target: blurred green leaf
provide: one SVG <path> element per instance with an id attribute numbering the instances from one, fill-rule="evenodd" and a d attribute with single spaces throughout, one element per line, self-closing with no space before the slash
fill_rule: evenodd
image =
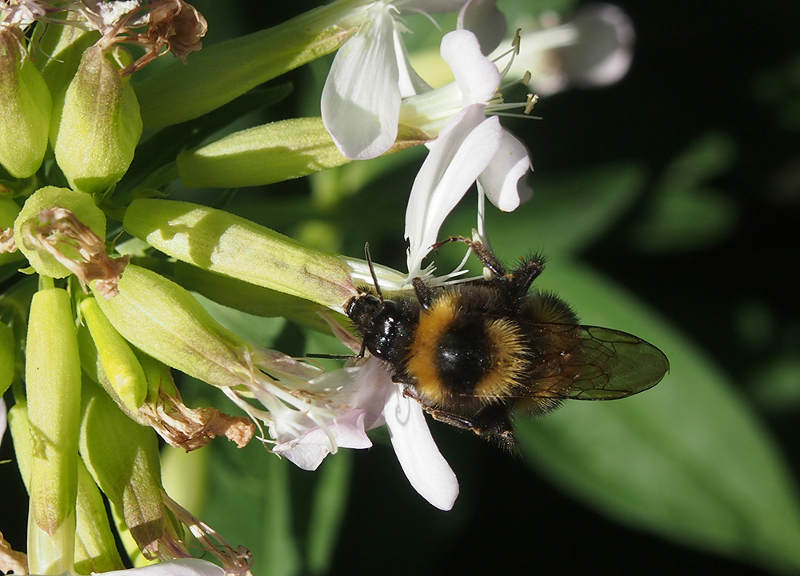
<path id="1" fill-rule="evenodd" d="M 200 294 L 195 294 L 196 298 L 215 320 L 231 331 L 250 342 L 262 345 L 269 345 L 279 334 L 286 322 L 284 318 L 263 318 L 226 306 L 217 303 Z"/>
<path id="2" fill-rule="evenodd" d="M 307 545 L 307 561 L 309 573 L 322 574 L 326 572 L 330 564 L 334 549 L 338 540 L 338 534 L 345 515 L 352 470 L 352 453 L 342 450 L 336 454 L 327 457 L 317 474 L 316 490 L 313 497 Z"/>
<path id="3" fill-rule="evenodd" d="M 540 250 L 549 256 L 578 251 L 590 243 L 608 229 L 630 205 L 640 191 L 644 180 L 644 173 L 638 166 L 629 164 L 603 166 L 554 179 L 540 178 L 535 174 L 529 177 L 534 189 L 534 198 L 510 214 L 501 212 L 486 201 L 486 227 L 493 243 L 496 231 L 502 230 L 506 237 L 506 241 L 522 250 Z M 475 225 L 475 205 L 466 200 L 446 222 L 440 237 L 444 237 L 448 234 L 467 234 Z"/>
<path id="4" fill-rule="evenodd" d="M 297 546 L 293 531 L 291 512 L 291 490 L 289 482 L 289 462 L 268 454 L 258 442 L 254 442 L 240 450 L 226 443 L 212 443 L 212 460 L 215 464 L 211 467 L 208 495 L 204 509 L 204 519 L 232 545 L 245 545 L 253 554 L 252 573 L 261 576 L 290 576 L 298 573 L 300 567 Z"/>
<path id="5" fill-rule="evenodd" d="M 724 193 L 709 187 L 706 182 L 731 169 L 736 156 L 733 139 L 725 134 L 705 134 L 676 157 L 666 168 L 656 184 L 652 204 L 648 213 L 638 221 L 632 232 L 635 246 L 647 251 L 668 250 L 689 250 L 708 245 L 720 240 L 730 233 L 738 217 L 737 208 L 732 199 Z"/>
<path id="6" fill-rule="evenodd" d="M 796 358 L 796 354 L 781 356 L 771 361 L 766 361 L 750 378 L 750 393 L 759 406 L 776 413 L 796 413 L 800 408 L 800 358 Z"/>
<path id="7" fill-rule="evenodd" d="M 517 431 L 524 454 L 538 470 L 569 492 L 617 520 L 653 531 L 679 542 L 747 560 L 777 570 L 800 570 L 800 510 L 794 483 L 774 443 L 755 416 L 733 391 L 726 377 L 684 336 L 631 295 L 601 276 L 575 264 L 555 259 L 536 283 L 538 288 L 554 289 L 574 307 L 584 323 L 607 326 L 629 331 L 659 346 L 671 360 L 671 373 L 654 389 L 632 398 L 605 403 L 571 402 L 553 414 L 537 420 L 519 419 Z M 496 242 L 511 249 L 512 244 Z"/>

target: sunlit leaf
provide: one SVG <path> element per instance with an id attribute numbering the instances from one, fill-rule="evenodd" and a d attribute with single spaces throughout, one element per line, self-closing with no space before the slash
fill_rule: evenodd
<path id="1" fill-rule="evenodd" d="M 540 420 L 520 419 L 517 432 L 526 458 L 540 471 L 565 490 L 621 522 L 648 529 L 685 544 L 708 549 L 773 568 L 800 569 L 800 516 L 795 483 L 774 443 L 753 412 L 739 398 L 724 375 L 676 329 L 611 281 L 576 265 L 556 259 L 535 284 L 540 288 L 554 289 L 574 307 L 583 322 L 626 330 L 659 346 L 671 360 L 671 372 L 657 387 L 632 398 L 605 403 L 573 402 Z"/>

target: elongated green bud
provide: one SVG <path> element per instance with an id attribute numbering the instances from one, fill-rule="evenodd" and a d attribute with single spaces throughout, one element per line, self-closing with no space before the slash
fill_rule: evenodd
<path id="1" fill-rule="evenodd" d="M 0 398 L 10 386 L 13 381 L 15 368 L 16 356 L 16 342 L 12 328 L 0 320 Z"/>
<path id="2" fill-rule="evenodd" d="M 69 294 L 64 289 L 52 288 L 39 291 L 34 295 L 31 305 L 26 346 L 26 386 L 33 451 L 31 470 L 29 534 L 29 559 L 33 559 L 30 566 L 31 573 L 46 574 L 58 573 L 72 569 L 75 525 L 75 508 L 77 488 L 77 446 L 80 418 L 81 373 L 75 325 Z M 36 560 L 32 553 L 31 546 L 36 553 Z"/>
<path id="3" fill-rule="evenodd" d="M 246 347 L 243 341 L 218 324 L 188 291 L 171 281 L 145 268 L 129 264 L 118 285 L 119 293 L 111 299 L 97 298 L 97 303 L 110 322 L 124 338 L 155 359 L 197 378 L 217 386 L 237 386 L 249 380 L 249 370 L 245 359 Z"/>
<path id="4" fill-rule="evenodd" d="M 57 162 L 73 188 L 90 193 L 101 193 L 120 180 L 130 165 L 142 131 L 142 123 L 136 96 L 127 79 L 120 76 L 118 69 L 97 46 L 84 51 L 79 68 L 63 96 L 55 103 L 50 135 Z"/>
<path id="5" fill-rule="evenodd" d="M 53 252 L 57 251 L 65 257 L 76 262 L 83 260 L 71 238 L 57 238 L 48 232 L 47 237 L 56 242 L 44 242 L 37 234 L 42 211 L 57 208 L 67 208 L 102 241 L 105 237 L 106 220 L 103 212 L 96 205 L 91 196 L 85 193 L 52 186 L 47 186 L 38 190 L 27 199 L 14 224 L 14 236 L 17 247 L 27 258 L 29 262 L 39 274 L 56 278 L 66 277 L 72 272 L 57 259 Z"/>
<path id="6" fill-rule="evenodd" d="M 11 29 L 0 28 L 0 164 L 8 173 L 17 178 L 25 178 L 35 173 L 41 165 L 47 146 L 47 138 L 52 106 L 52 100 L 46 84 L 40 73 L 21 49 L 23 38 Z"/>
<path id="7" fill-rule="evenodd" d="M 123 568 L 123 564 L 119 556 L 110 526 L 101 494 L 82 461 L 78 460 L 76 516 L 76 534 L 74 554 L 75 569 L 80 573 L 105 572 Z M 14 443 L 15 458 L 26 489 L 30 490 L 30 478 L 33 449 L 30 424 L 27 413 L 27 406 L 25 402 L 15 404 L 9 412 L 9 426 Z"/>
<path id="8" fill-rule="evenodd" d="M 284 235 L 227 212 L 191 203 L 156 199 L 137 199 L 128 207 L 123 224 L 126 230 L 161 251 L 177 259 L 208 270 L 338 309 L 356 292 L 347 267 L 341 258 L 305 247 Z"/>
<path id="9" fill-rule="evenodd" d="M 143 369 L 134 353 L 126 341 L 114 328 L 100 309 L 94 298 L 85 298 L 80 305 L 80 311 L 85 320 L 97 349 L 100 363 L 106 376 L 105 380 L 110 388 L 109 392 L 113 398 L 118 399 L 128 410 L 135 412 L 143 404 L 148 392 L 148 384 Z"/>
<path id="10" fill-rule="evenodd" d="M 300 177 L 345 164 L 351 161 L 343 156 L 334 143 L 319 117 L 290 119 L 271 123 L 236 132 L 194 150 L 183 151 L 178 157 L 177 163 L 180 179 L 189 186 L 212 187 L 238 187 L 262 185 Z M 401 124 L 395 143 L 387 153 L 394 152 L 430 141 L 431 137 L 419 130 Z"/>
<path id="11" fill-rule="evenodd" d="M 176 62 L 153 73 L 136 87 L 142 106 L 142 115 L 147 128 L 157 128 L 182 122 L 198 117 L 227 103 L 254 87 L 335 50 L 355 31 L 359 23 L 353 16 L 362 6 L 372 4 L 371 0 L 338 0 L 327 5 L 309 11 L 271 28 L 209 46 L 199 52 L 191 54 L 186 63 Z"/>
<path id="12" fill-rule="evenodd" d="M 94 480 L 108 498 L 114 508 L 124 519 L 125 523 L 141 549 L 151 556 L 158 553 L 158 542 L 164 533 L 165 521 L 165 511 L 162 504 L 160 470 L 157 438 L 151 429 L 140 426 L 125 416 L 104 391 L 92 383 L 85 381 L 83 395 L 83 419 L 80 429 L 80 454 Z"/>

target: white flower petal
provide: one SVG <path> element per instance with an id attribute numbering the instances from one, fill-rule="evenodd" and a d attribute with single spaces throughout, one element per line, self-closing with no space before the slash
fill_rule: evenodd
<path id="1" fill-rule="evenodd" d="M 441 42 L 440 50 L 442 58 L 447 62 L 461 91 L 464 105 L 476 103 L 486 103 L 494 96 L 501 82 L 501 75 L 494 63 L 482 54 L 480 45 L 475 34 L 467 30 L 456 30 L 445 35 Z"/>
<path id="2" fill-rule="evenodd" d="M 621 10 L 615 6 L 603 4 L 595 6 L 590 6 L 580 11 L 570 24 L 577 32 L 577 43 L 557 51 L 565 74 L 569 80 L 579 85 L 588 86 L 606 85 L 616 82 L 625 75 L 631 64 L 635 36 L 634 29 L 629 17 Z"/>
<path id="3" fill-rule="evenodd" d="M 307 470 L 315 470 L 327 455 L 340 447 L 360 449 L 371 447 L 372 443 L 367 436 L 364 427 L 365 412 L 360 409 L 351 409 L 339 415 L 333 420 L 327 419 L 318 423 L 306 415 L 296 411 L 280 412 L 273 411 L 274 422 L 270 424 L 270 434 L 277 440 L 272 452 L 286 458 L 302 469 Z"/>
<path id="4" fill-rule="evenodd" d="M 458 495 L 458 482 L 454 473 L 438 449 L 430 433 L 422 408 L 416 401 L 404 396 L 399 385 L 396 390 L 387 400 L 384 412 L 393 447 L 403 470 L 414 489 L 430 503 L 441 510 L 450 510 Z"/>
<path id="5" fill-rule="evenodd" d="M 225 576 L 225 571 L 220 567 L 207 561 L 193 558 L 184 558 L 137 568 L 114 571 L 102 573 L 107 576 Z M 92 572 L 93 575 L 100 574 Z"/>
<path id="6" fill-rule="evenodd" d="M 441 13 L 458 11 L 466 0 L 394 0 L 391 4 L 404 11 L 415 11 L 427 13 Z"/>
<path id="7" fill-rule="evenodd" d="M 398 78 L 398 84 L 401 97 L 404 98 L 431 90 L 431 88 L 417 73 L 411 65 L 406 48 L 401 38 L 399 30 L 395 26 L 393 33 L 395 52 L 397 58 Z"/>
<path id="8" fill-rule="evenodd" d="M 496 154 L 478 179 L 491 202 L 501 210 L 506 211 L 513 211 L 523 202 L 529 199 L 532 195 L 532 190 L 526 181 L 526 177 L 531 168 L 531 163 L 525 145 L 507 131 L 503 129 L 501 142 Z"/>
<path id="9" fill-rule="evenodd" d="M 458 16 L 457 28 L 469 30 L 475 34 L 478 40 L 483 54 L 488 54 L 498 46 L 506 34 L 506 23 L 505 16 L 497 9 L 495 0 L 469 0 L 461 9 Z"/>
<path id="10" fill-rule="evenodd" d="M 357 391 L 353 401 L 353 405 L 365 411 L 364 427 L 368 430 L 380 426 L 385 422 L 383 412 L 384 407 L 389 396 L 395 392 L 396 386 L 392 381 L 392 376 L 385 363 L 371 355 L 359 368 L 354 387 Z"/>
<path id="11" fill-rule="evenodd" d="M 485 119 L 482 105 L 476 104 L 465 108 L 448 123 L 439 136 L 429 147 L 430 151 L 415 179 L 407 206 L 405 236 L 410 241 L 407 261 L 410 278 L 419 274 L 422 261 L 436 241 L 439 230 L 445 218 L 460 200 L 472 184 L 485 169 L 499 148 L 503 131 L 496 116 Z"/>
<path id="12" fill-rule="evenodd" d="M 370 11 L 361 29 L 342 46 L 337 53 L 323 89 L 321 108 L 323 123 L 343 155 L 352 159 L 363 159 L 376 157 L 388 150 L 396 139 L 400 100 L 397 61 L 394 44 L 394 22 L 388 8 L 380 6 Z"/>

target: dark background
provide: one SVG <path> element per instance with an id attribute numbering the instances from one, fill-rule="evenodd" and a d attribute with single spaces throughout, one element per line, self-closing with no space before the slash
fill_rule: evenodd
<path id="1" fill-rule="evenodd" d="M 735 162 L 707 183 L 722 194 L 735 215 L 733 225 L 713 240 L 693 249 L 642 253 L 631 242 L 630 230 L 648 209 L 651 197 L 645 193 L 611 230 L 581 254 L 581 259 L 620 282 L 672 321 L 706 350 L 757 410 L 777 440 L 795 477 L 800 477 L 800 446 L 796 434 L 799 402 L 790 398 L 770 405 L 752 385 L 753 379 L 776 358 L 800 350 L 800 309 L 797 305 L 797 230 L 800 223 L 800 3 L 796 2 L 617 2 L 632 18 L 638 38 L 631 71 L 619 84 L 600 90 L 574 90 L 543 100 L 537 110 L 547 119 L 534 123 L 511 123 L 516 134 L 525 134 L 538 174 L 559 174 L 621 160 L 635 162 L 646 170 L 648 192 L 676 154 L 707 133 L 722 134 L 733 144 Z M 462 492 L 454 511 L 444 514 L 432 509 L 406 483 L 389 446 L 355 453 L 349 501 L 331 573 L 435 574 L 586 569 L 620 572 L 674 573 L 679 572 L 749 574 L 759 571 L 750 565 L 672 543 L 650 534 L 617 524 L 576 501 L 536 474 L 520 459 L 507 456 L 473 438 L 433 422 L 433 435 L 459 477 Z M 0 464 L 0 520 L 5 537 L 19 547 L 24 540 L 27 501 L 13 464 Z M 246 3 L 241 21 L 260 28 L 279 21 L 311 3 Z M 376 238 L 385 263 L 402 268 L 402 245 L 391 246 L 401 223 L 384 238 Z M 308 475 L 292 469 L 295 506 L 301 508 Z M 345 237 L 344 251 L 358 256 L 363 237 Z M 13 458 L 8 437 L 0 448 L 0 460 Z M 404 198 L 398 197 L 385 203 L 402 214 Z"/>

